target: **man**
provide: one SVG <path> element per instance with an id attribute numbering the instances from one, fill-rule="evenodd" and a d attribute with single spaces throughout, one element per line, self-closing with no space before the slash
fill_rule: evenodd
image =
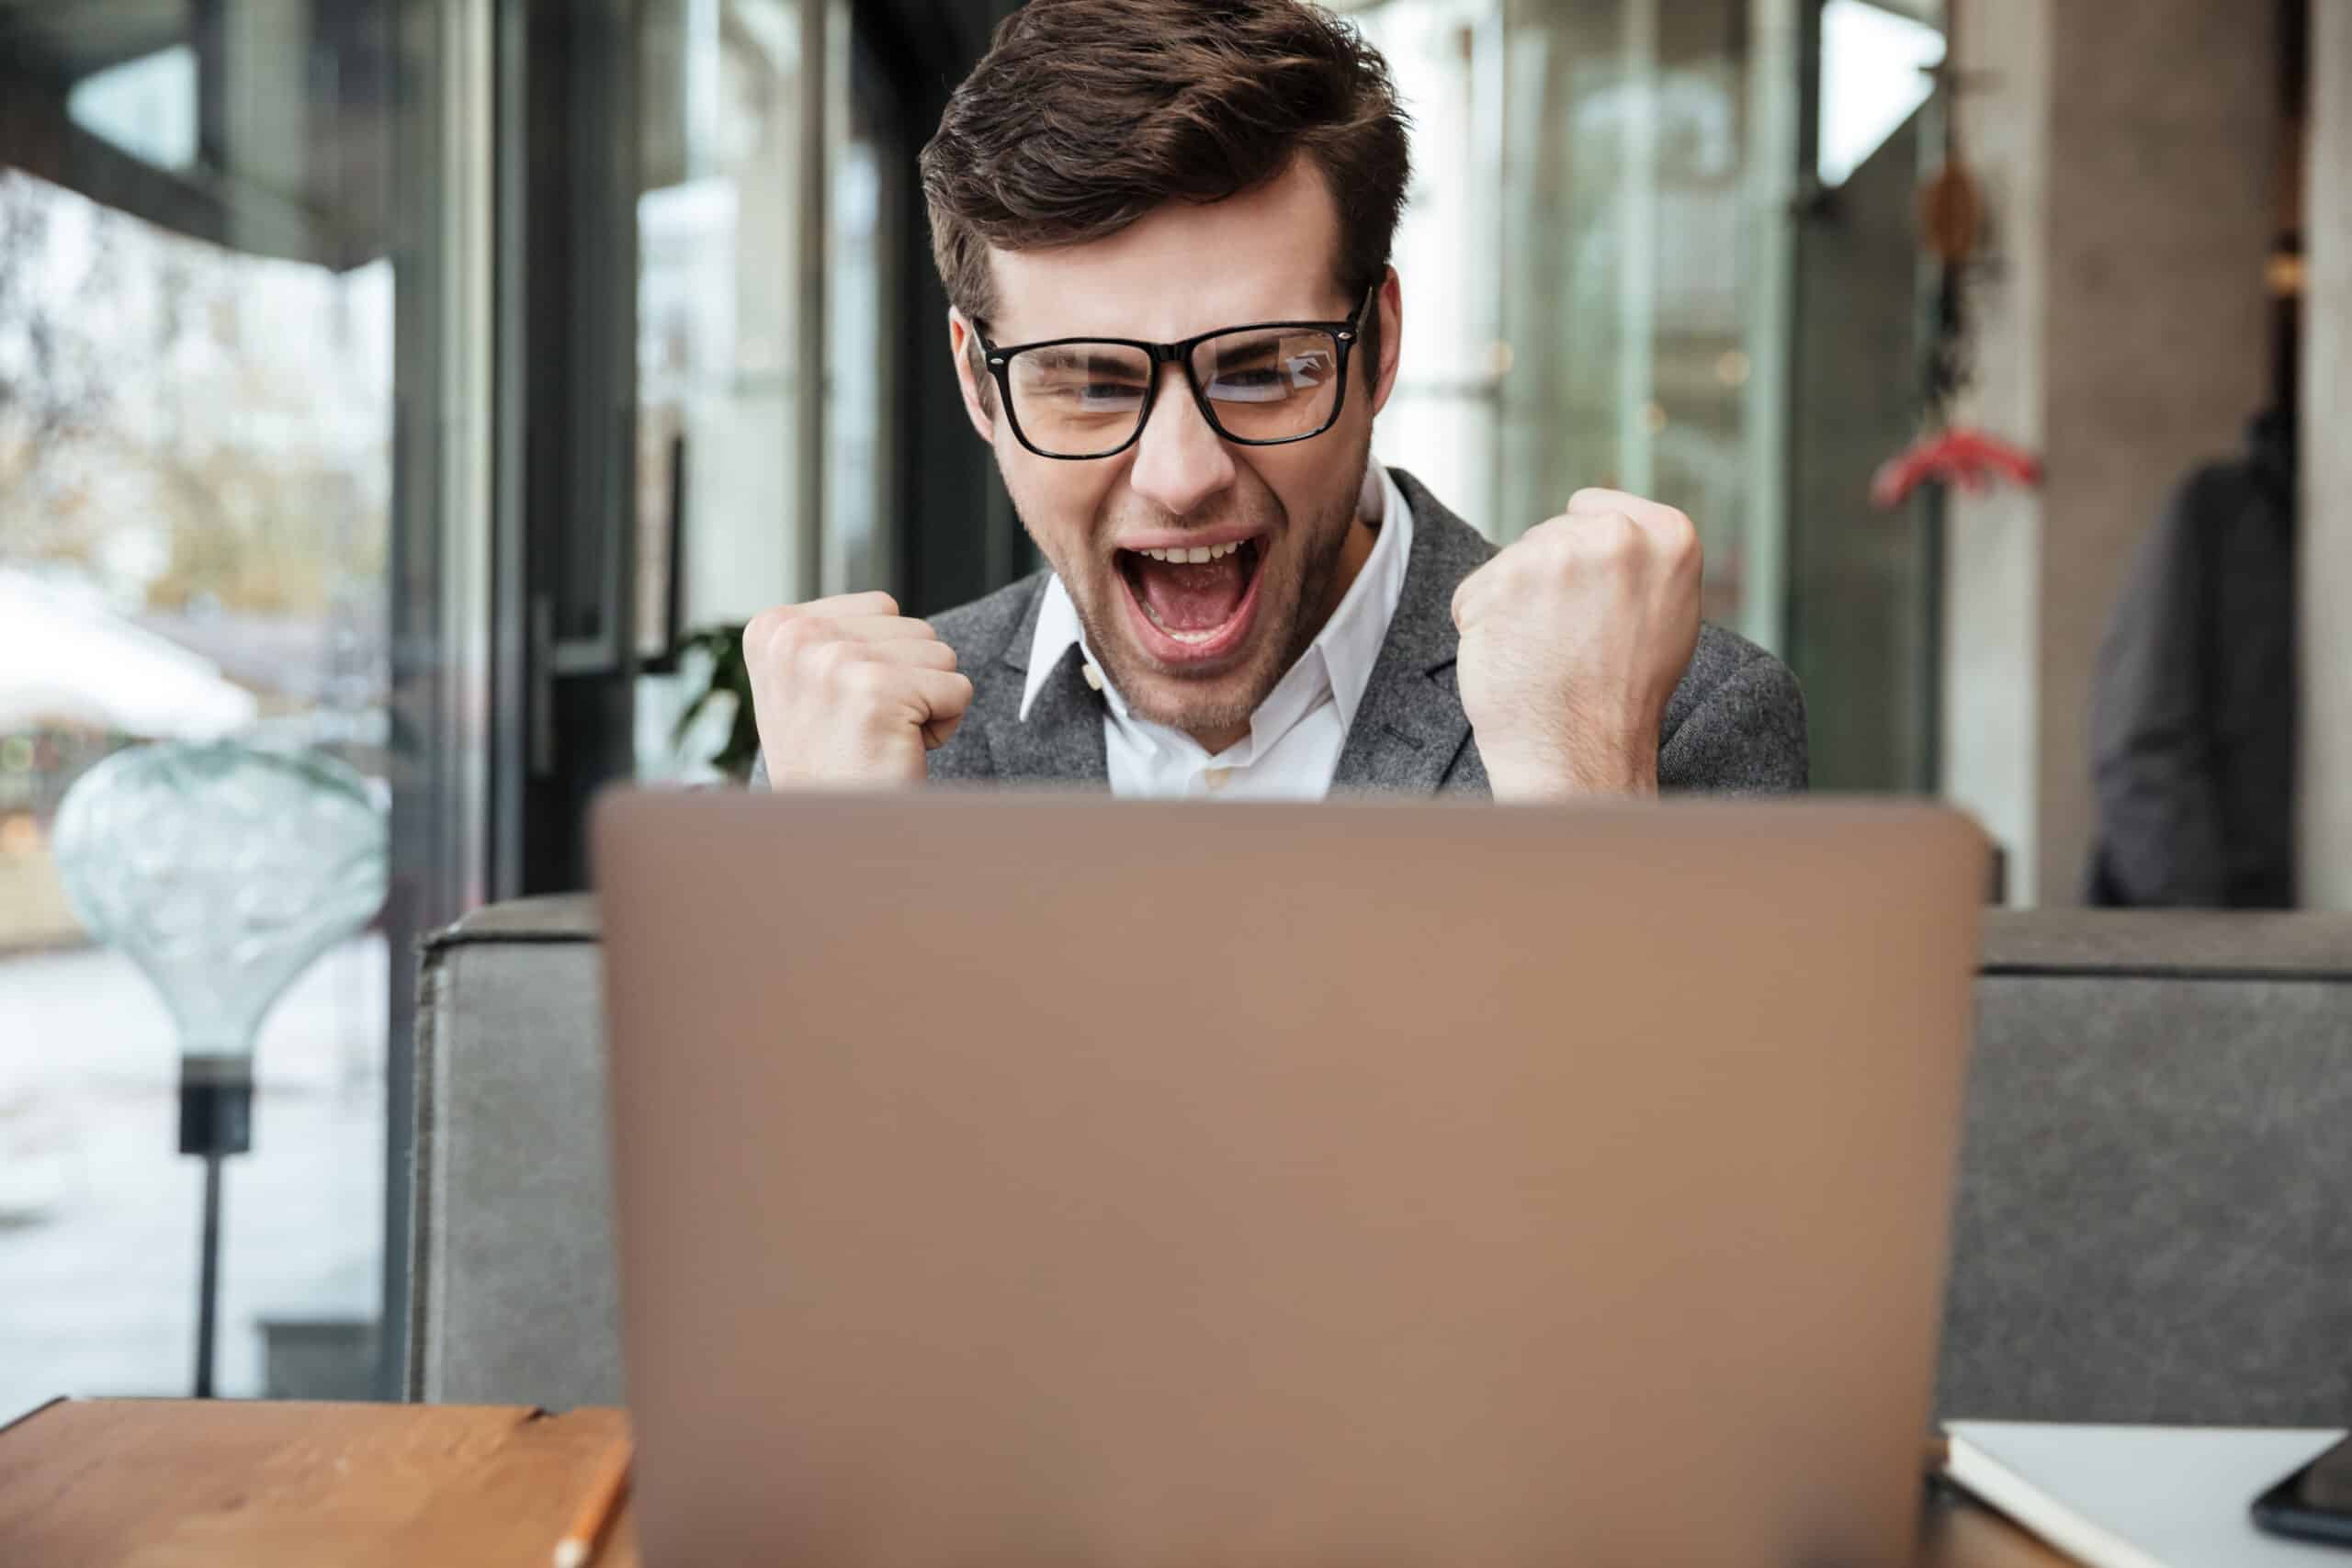
<path id="1" fill-rule="evenodd" d="M 1499 553 L 1412 479 L 1370 462 L 1372 421 L 1393 389 L 1401 334 L 1400 286 L 1387 259 L 1408 179 L 1407 131 L 1384 61 L 1345 24 L 1297 0 L 1034 0 L 1000 27 L 990 52 L 956 91 L 922 161 L 936 260 L 951 302 L 947 332 L 967 412 L 1050 570 L 925 623 L 875 592 L 769 610 L 744 633 L 767 779 L 777 785 L 861 786 L 936 780 L 1105 784 L 1119 795 L 1319 797 L 1330 790 L 1454 791 L 1524 800 L 1674 789 L 1797 790 L 1807 779 L 1803 703 L 1791 673 L 1764 651 L 1699 619 L 1700 547 L 1690 521 L 1673 509 L 1613 491 L 1588 490 Z"/>
<path id="2" fill-rule="evenodd" d="M 2094 906 L 2289 908 L 2295 904 L 2294 806 L 2296 682 L 2295 531 L 2296 459 L 2292 413 L 2272 411 L 2252 422 L 2243 458 L 2201 466 L 2180 483 L 2140 547 L 2098 655 L 2091 702 L 2091 748 L 2098 820 L 2085 893 Z"/>

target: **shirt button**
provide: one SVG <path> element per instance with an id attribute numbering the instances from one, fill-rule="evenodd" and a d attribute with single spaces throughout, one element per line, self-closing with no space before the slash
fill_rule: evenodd
<path id="1" fill-rule="evenodd" d="M 1224 767 L 1209 768 L 1204 772 L 1204 780 L 1206 788 L 1212 792 L 1223 791 L 1232 773 L 1232 769 Z"/>

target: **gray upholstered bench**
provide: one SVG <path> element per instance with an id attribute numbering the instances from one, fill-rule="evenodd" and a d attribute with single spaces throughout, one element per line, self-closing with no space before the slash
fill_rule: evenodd
<path id="1" fill-rule="evenodd" d="M 2063 912 L 1992 916 L 1984 950 L 1939 1404 L 1945 1415 L 2091 1421 L 2335 1426 L 2352 1418 L 2352 916 Z"/>
<path id="2" fill-rule="evenodd" d="M 408 1371 L 410 1397 L 437 1402 L 537 1404 L 554 1408 L 622 1403 L 604 1073 L 601 977 L 594 903 L 586 897 L 525 899 L 483 909 L 428 940 L 423 957 L 418 1009 Z"/>
<path id="3" fill-rule="evenodd" d="M 1987 927 L 1939 1404 L 1946 1415 L 2088 1420 L 2342 1425 L 2352 1398 L 2352 917 L 2050 914 L 1992 915 Z M 592 905 L 553 898 L 488 908 L 433 940 L 424 955 L 420 1025 L 410 1393 L 422 1399 L 566 1405 L 622 1401 L 609 1223 L 597 950 Z"/>

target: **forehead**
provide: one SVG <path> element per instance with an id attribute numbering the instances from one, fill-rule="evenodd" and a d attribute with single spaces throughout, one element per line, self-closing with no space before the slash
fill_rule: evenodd
<path id="1" fill-rule="evenodd" d="M 1302 156 L 1273 182 L 1209 206 L 1170 202 L 1114 235 L 1083 244 L 1035 251 L 990 250 L 997 309 L 988 323 L 993 341 L 1013 343 L 1074 335 L 1099 335 L 1174 341 L 1226 325 L 1263 320 L 1338 318 L 1353 306 L 1340 300 L 1335 273 L 1339 239 L 1338 208 L 1317 164 Z"/>

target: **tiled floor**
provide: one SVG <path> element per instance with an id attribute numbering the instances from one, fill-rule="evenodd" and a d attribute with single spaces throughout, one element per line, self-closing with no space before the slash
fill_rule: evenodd
<path id="1" fill-rule="evenodd" d="M 185 1394 L 192 1382 L 201 1170 L 176 1151 L 176 1042 L 164 1008 L 129 961 L 105 951 L 87 950 L 0 959 L 0 1421 L 56 1394 Z M 230 1161 L 224 1184 L 219 1368 L 222 1393 L 260 1393 L 259 1317 L 374 1317 L 380 1276 L 387 951 L 381 938 L 368 935 L 328 953 L 290 989 L 265 1025 L 257 1052 L 254 1152 Z"/>

